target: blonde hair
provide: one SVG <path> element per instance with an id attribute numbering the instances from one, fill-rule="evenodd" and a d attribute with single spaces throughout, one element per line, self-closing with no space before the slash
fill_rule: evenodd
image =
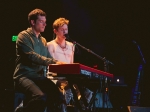
<path id="1" fill-rule="evenodd" d="M 64 18 L 59 18 L 55 20 L 53 24 L 53 29 L 59 30 L 58 29 L 59 27 L 64 25 L 64 24 L 68 25 L 69 24 L 69 20 L 68 20 Z"/>

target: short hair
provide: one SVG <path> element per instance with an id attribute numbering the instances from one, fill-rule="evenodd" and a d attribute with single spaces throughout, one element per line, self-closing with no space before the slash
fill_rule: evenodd
<path id="1" fill-rule="evenodd" d="M 68 20 L 64 18 L 59 18 L 55 20 L 53 24 L 53 29 L 59 30 L 58 29 L 59 27 L 64 25 L 65 24 L 69 25 L 67 24 L 69 24 L 69 20 Z"/>
<path id="2" fill-rule="evenodd" d="M 35 9 L 31 11 L 28 15 L 28 21 L 31 26 L 31 20 L 34 20 L 36 23 L 36 19 L 37 21 L 39 14 L 41 16 L 45 16 L 46 18 L 46 14 L 43 10 L 39 9 Z"/>

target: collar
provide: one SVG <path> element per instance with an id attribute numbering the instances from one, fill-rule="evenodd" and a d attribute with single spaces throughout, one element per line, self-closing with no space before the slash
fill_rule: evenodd
<path id="1" fill-rule="evenodd" d="M 27 32 L 28 32 L 36 37 L 35 33 L 33 32 L 32 27 L 28 28 L 27 27 Z M 39 33 L 38 38 L 41 38 L 41 34 L 40 35 Z"/>

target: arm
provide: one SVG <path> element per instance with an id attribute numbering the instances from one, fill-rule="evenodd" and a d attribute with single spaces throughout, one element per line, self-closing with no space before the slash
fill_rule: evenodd
<path id="1" fill-rule="evenodd" d="M 74 63 L 74 54 L 75 46 L 76 45 L 72 44 L 72 51 L 71 62 L 69 63 Z"/>
<path id="2" fill-rule="evenodd" d="M 49 41 L 47 44 L 49 54 L 53 57 L 54 57 L 54 47 Z"/>
<path id="3" fill-rule="evenodd" d="M 18 36 L 17 42 L 16 43 L 17 51 L 17 55 L 21 56 L 23 59 L 29 60 L 34 63 L 36 64 L 48 66 L 50 64 L 55 63 L 58 61 L 52 58 L 48 58 L 44 56 L 42 56 L 38 54 L 34 51 L 33 46 L 34 41 L 33 40 L 30 36 L 30 34 L 26 33 L 20 33 Z M 45 52 L 47 52 L 46 50 Z"/>

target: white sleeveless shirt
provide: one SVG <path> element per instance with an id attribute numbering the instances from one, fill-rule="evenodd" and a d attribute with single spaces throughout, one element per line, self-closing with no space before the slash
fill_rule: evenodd
<path id="1" fill-rule="evenodd" d="M 70 42 L 66 41 L 66 47 L 65 48 L 61 48 L 61 46 L 54 40 L 51 41 L 47 43 L 48 50 L 52 57 L 57 60 L 59 61 L 66 62 L 68 64 L 69 64 L 73 63 L 74 59 L 74 45 Z"/>

